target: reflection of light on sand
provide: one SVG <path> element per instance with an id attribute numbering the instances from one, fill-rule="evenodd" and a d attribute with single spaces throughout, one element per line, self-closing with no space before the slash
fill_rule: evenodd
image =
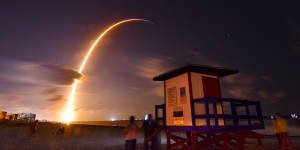
<path id="1" fill-rule="evenodd" d="M 72 86 L 72 90 L 68 99 L 67 105 L 65 109 L 65 111 L 62 117 L 62 121 L 69 124 L 74 119 L 73 106 L 74 96 L 76 91 L 77 85 L 79 82 L 79 80 L 76 80 L 76 78 Z M 82 72 L 89 57 L 91 53 L 94 49 L 94 48 L 106 33 L 107 33 L 112 29 L 116 27 L 121 24 L 128 22 L 135 21 L 145 21 L 149 22 L 148 20 L 140 19 L 128 19 L 116 23 L 106 29 L 97 39 L 93 44 L 87 53 L 82 62 L 78 72 L 81 73 L 83 73 Z"/>

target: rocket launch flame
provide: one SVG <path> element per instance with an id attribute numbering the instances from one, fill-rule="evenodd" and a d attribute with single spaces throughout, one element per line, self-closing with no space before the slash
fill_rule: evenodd
<path id="1" fill-rule="evenodd" d="M 86 55 L 85 54 L 84 60 L 83 60 L 79 69 L 79 73 L 82 73 L 83 70 L 89 57 L 97 44 L 99 43 L 103 36 L 107 34 L 109 31 L 118 26 L 124 23 L 135 21 L 144 21 L 153 23 L 151 21 L 143 19 L 127 19 L 118 22 L 114 24 L 109 27 L 103 32 L 101 34 L 93 44 L 90 48 Z M 68 124 L 72 121 L 73 121 L 74 114 L 73 113 L 73 106 L 74 96 L 76 92 L 77 85 L 79 82 L 79 80 L 75 79 L 72 85 L 72 89 L 67 102 L 67 107 L 66 105 L 65 111 L 62 117 L 62 122 L 68 123 Z"/>

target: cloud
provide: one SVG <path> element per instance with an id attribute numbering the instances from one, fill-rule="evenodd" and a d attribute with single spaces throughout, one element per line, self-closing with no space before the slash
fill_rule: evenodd
<path id="1" fill-rule="evenodd" d="M 238 85 L 236 84 L 243 85 L 255 85 L 260 82 L 267 82 L 271 83 L 272 81 L 271 77 L 264 75 L 260 77 L 258 77 L 248 74 L 243 73 L 239 73 L 237 74 L 231 75 L 227 77 L 223 78 L 224 83 L 227 84 L 233 84 Z"/>
<path id="2" fill-rule="evenodd" d="M 27 112 L 36 111 L 33 113 L 39 113 L 40 110 L 42 114 L 48 112 L 55 114 L 61 110 L 65 107 L 66 97 L 64 96 L 68 87 L 73 83 L 74 79 L 82 79 L 83 75 L 82 75 L 73 69 L 61 66 L 50 64 L 43 64 L 38 62 L 34 62 L 11 60 L 4 59 L 0 58 L 1 61 L 0 66 L 1 71 L 0 76 L 0 100 L 6 106 L 2 106 L 8 111 L 16 112 L 25 111 L 29 111 Z M 35 110 L 36 105 L 45 106 L 39 110 Z M 17 109 L 16 104 L 22 104 Z"/>
<path id="3" fill-rule="evenodd" d="M 271 99 L 275 100 L 280 99 L 285 97 L 285 93 L 281 91 L 277 92 L 271 93 L 264 91 L 258 91 L 258 94 L 260 98 L 265 99 Z"/>
<path id="4" fill-rule="evenodd" d="M 98 101 L 97 100 L 96 105 L 102 105 L 105 104 L 101 101 Z"/>
<path id="5" fill-rule="evenodd" d="M 59 114 L 60 113 L 64 110 L 65 106 L 63 103 L 50 103 L 52 102 L 48 103 L 48 104 L 41 107 L 40 106 L 40 111 L 41 109 L 43 113 L 50 113 L 54 114 L 59 113 L 57 114 L 60 115 L 62 114 Z M 57 117 L 60 118 L 57 116 L 52 115 L 53 118 L 54 116 L 57 120 Z"/>
<path id="6" fill-rule="evenodd" d="M 67 99 L 63 96 L 65 95 L 56 95 L 48 99 L 47 100 L 47 101 L 52 102 L 57 102 L 66 101 Z"/>
<path id="7" fill-rule="evenodd" d="M 2 71 L 0 75 L 0 78 L 5 79 L 5 80 L 17 83 L 27 83 L 39 85 L 54 85 L 63 86 L 70 85 L 73 83 L 74 79 L 82 79 L 83 75 L 74 70 L 73 69 L 60 66 L 51 64 L 44 64 L 33 62 L 19 61 L 5 60 L 6 62 L 5 63 L 0 65 L 0 68 Z"/>
<path id="8" fill-rule="evenodd" d="M 282 91 L 274 93 L 273 92 L 272 97 L 275 99 L 280 99 L 285 97 L 285 93 Z"/>
<path id="9" fill-rule="evenodd" d="M 144 92 L 142 93 L 146 96 L 150 96 L 154 95 L 156 96 L 163 97 L 164 95 L 164 90 L 163 83 L 157 83 L 156 85 L 151 87 L 149 91 L 149 89 L 141 89 L 139 90 Z"/>
<path id="10" fill-rule="evenodd" d="M 59 111 L 63 110 L 64 107 L 65 109 L 65 104 L 66 100 L 67 100 L 63 94 L 59 94 L 53 95 L 53 94 L 49 97 L 51 98 L 46 99 L 46 102 L 48 103 L 43 104 L 45 105 L 39 108 L 44 112 L 58 113 L 58 112 L 62 113 Z M 47 96 L 49 96 L 48 94 Z"/>
<path id="11" fill-rule="evenodd" d="M 281 99 L 285 97 L 285 93 L 282 91 L 276 91 L 276 92 L 259 89 L 255 87 L 251 86 L 233 86 L 226 88 L 226 92 L 230 95 L 235 98 L 241 99 L 245 99 L 262 100 L 266 100 L 270 102 L 274 102 Z"/>
<path id="12" fill-rule="evenodd" d="M 15 108 L 16 112 L 30 112 L 30 108 L 24 106 L 18 105 L 16 105 Z"/>
<path id="13" fill-rule="evenodd" d="M 169 70 L 169 63 L 165 60 L 170 60 L 170 58 L 166 59 L 162 59 L 150 57 L 146 58 L 139 63 L 140 64 L 135 66 L 138 72 L 137 71 L 137 75 L 144 78 L 151 79 L 155 76 L 160 74 L 161 73 L 166 71 Z"/>
<path id="14" fill-rule="evenodd" d="M 162 97 L 164 96 L 164 88 L 162 84 L 161 84 L 158 86 L 154 87 L 153 91 L 155 95 Z"/>
<path id="15" fill-rule="evenodd" d="M 96 92 L 86 91 L 78 91 L 77 90 L 76 95 L 84 95 L 89 96 L 98 94 Z"/>
<path id="16" fill-rule="evenodd" d="M 43 104 L 44 106 L 40 108 L 44 112 L 56 114 L 59 116 L 61 115 L 61 109 L 62 111 L 65 107 L 65 106 L 67 99 L 64 95 L 65 94 L 63 88 L 65 87 L 50 87 L 52 86 L 43 89 L 41 93 L 42 99 L 44 100 Z"/>
<path id="17" fill-rule="evenodd" d="M 82 74 L 81 74 L 76 71 L 72 69 L 60 66 L 55 65 L 43 64 L 38 67 L 42 70 L 41 71 L 39 74 L 39 75 L 41 78 L 46 80 L 51 83 L 59 85 L 71 85 L 74 81 L 74 79 L 80 79 L 83 77 Z"/>
<path id="18" fill-rule="evenodd" d="M 52 88 L 47 88 L 42 91 L 41 94 L 46 95 L 51 95 L 56 94 L 59 90 L 59 88 L 55 87 L 50 87 Z"/>
<path id="19" fill-rule="evenodd" d="M 148 88 L 137 88 L 133 87 L 132 89 L 136 91 L 137 90 L 141 91 L 144 95 L 149 96 L 153 95 L 157 96 L 162 97 L 164 96 L 162 83 L 155 82 L 157 83 L 155 84 L 153 84 L 152 78 L 164 72 L 169 71 L 172 65 L 170 65 L 173 60 L 171 57 L 161 58 L 159 58 L 147 57 L 140 62 L 138 66 L 137 64 L 135 67 L 137 71 L 137 76 L 144 78 L 145 80 L 144 82 L 149 84 Z"/>
<path id="20" fill-rule="evenodd" d="M 18 95 L 8 95 L 7 98 L 7 100 L 11 101 L 15 101 L 20 99 L 22 97 Z"/>
<path id="21" fill-rule="evenodd" d="M 236 98 L 241 99 L 245 99 L 254 98 L 257 96 L 253 96 L 254 94 L 253 95 L 254 89 L 254 87 L 242 86 L 233 86 L 235 87 L 230 87 L 226 89 L 227 93 Z"/>
<path id="22" fill-rule="evenodd" d="M 0 95 L 0 99 L 6 102 L 9 102 L 7 101 L 12 102 L 13 102 L 21 99 L 21 95 L 14 94 L 16 95 L 12 94 L 1 93 Z"/>
<path id="23" fill-rule="evenodd" d="M 241 73 L 233 75 L 223 78 L 223 80 L 225 84 L 246 85 L 252 85 L 256 84 L 257 80 L 259 80 L 255 77 L 247 74 Z"/>
<path id="24" fill-rule="evenodd" d="M 269 102 L 274 102 L 285 97 L 285 93 L 281 91 L 272 91 L 268 88 L 264 87 L 267 86 L 272 86 L 272 79 L 267 76 L 254 77 L 253 75 L 242 73 L 239 74 L 233 75 L 226 77 L 222 79 L 226 87 L 224 91 L 225 91 L 225 93 L 232 97 L 242 99 L 266 100 Z M 263 84 L 264 86 L 260 86 Z"/>

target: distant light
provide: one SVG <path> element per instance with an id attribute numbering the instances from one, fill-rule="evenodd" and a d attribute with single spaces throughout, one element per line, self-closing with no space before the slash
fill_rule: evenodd
<path id="1" fill-rule="evenodd" d="M 117 120 L 114 118 L 109 119 L 112 121 L 113 121 Z"/>
<path id="2" fill-rule="evenodd" d="M 294 113 L 292 113 L 291 116 L 293 118 L 298 118 L 298 115 Z"/>
<path id="3" fill-rule="evenodd" d="M 148 120 L 149 116 L 147 113 L 145 116 L 145 120 Z"/>
<path id="4" fill-rule="evenodd" d="M 270 116 L 271 119 L 275 119 L 275 116 L 273 115 Z"/>

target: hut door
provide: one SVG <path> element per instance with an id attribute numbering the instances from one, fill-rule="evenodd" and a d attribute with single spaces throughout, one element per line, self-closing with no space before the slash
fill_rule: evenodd
<path id="1" fill-rule="evenodd" d="M 204 97 L 212 97 L 210 96 L 217 97 L 221 97 L 220 87 L 218 78 L 212 78 L 206 77 L 202 77 L 203 85 Z"/>

